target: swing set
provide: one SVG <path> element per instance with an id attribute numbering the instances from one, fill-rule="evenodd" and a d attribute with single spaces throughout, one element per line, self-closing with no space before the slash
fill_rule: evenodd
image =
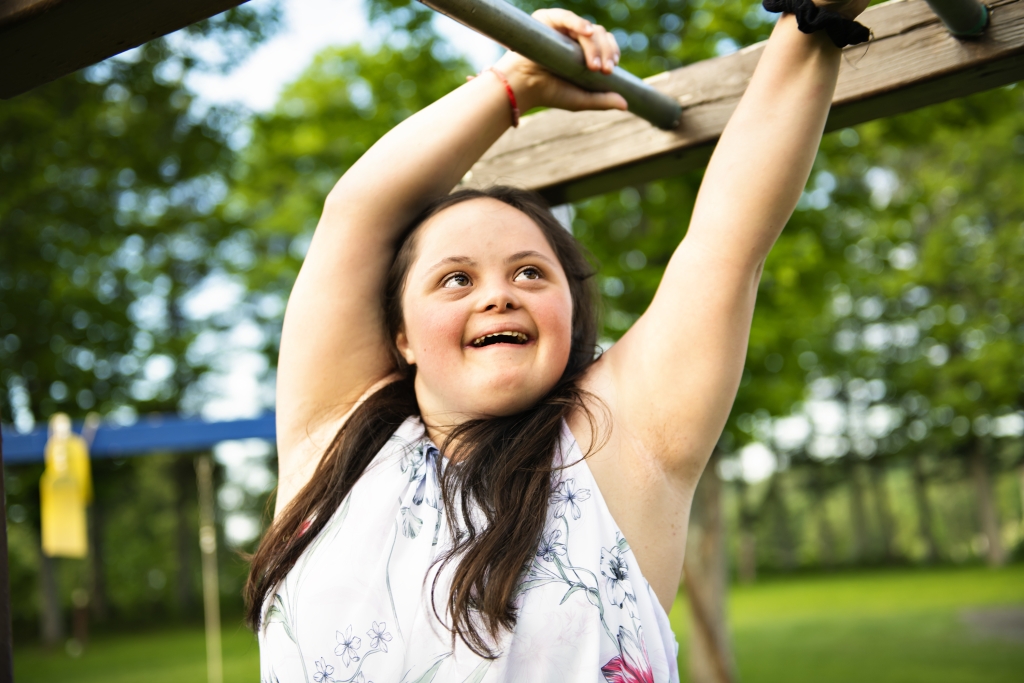
<path id="1" fill-rule="evenodd" d="M 618 92 L 626 99 L 630 111 L 568 112 L 550 109 L 524 119 L 521 125 L 506 132 L 463 179 L 466 186 L 483 187 L 499 183 L 537 190 L 553 204 L 561 204 L 703 167 L 751 78 L 764 46 L 757 43 L 734 53 L 675 69 L 643 80 L 618 67 L 609 75 L 586 69 L 579 46 L 503 0 L 419 0 L 588 90 Z M 871 41 L 846 48 L 826 130 L 840 129 L 1024 80 L 1024 0 L 995 0 L 986 6 L 975 0 L 892 0 L 865 10 L 858 20 L 871 30 Z M 0 98 L 8 98 L 241 4 L 238 0 L 9 0 L 0 4 Z M 166 417 L 158 426 L 145 421 L 133 427 L 100 427 L 95 436 L 92 457 L 136 455 L 154 451 L 197 450 L 231 438 L 273 438 L 273 415 L 256 420 L 222 424 Z M 0 683 L 13 681 L 6 527 L 6 512 L 0 532 Z M 0 462 L 13 463 L 42 460 L 47 430 L 24 435 L 5 432 L 0 440 Z M 200 499 L 210 501 L 202 515 L 212 534 L 212 491 L 207 460 L 199 466 Z M 219 644 L 208 640 L 210 681 L 220 680 L 212 652 Z M 711 652 L 714 668 L 727 680 L 727 665 Z M 693 607 L 698 619 L 708 608 L 697 599 Z M 709 641 L 717 640 L 711 624 L 705 624 Z M 207 599 L 207 619 L 216 605 Z M 0 466 L 0 497 L 3 493 L 3 474 Z"/>

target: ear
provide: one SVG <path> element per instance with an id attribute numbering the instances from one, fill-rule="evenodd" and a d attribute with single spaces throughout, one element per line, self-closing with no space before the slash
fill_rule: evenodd
<path id="1" fill-rule="evenodd" d="M 415 357 L 407 338 L 403 330 L 398 332 L 396 336 L 396 346 L 400 354 L 410 366 L 415 365 Z"/>

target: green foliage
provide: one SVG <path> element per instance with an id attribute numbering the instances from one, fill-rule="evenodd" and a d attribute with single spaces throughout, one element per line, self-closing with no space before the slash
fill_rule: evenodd
<path id="1" fill-rule="evenodd" d="M 227 139 L 240 120 L 238 111 L 198 108 L 183 81 L 190 69 L 221 67 L 236 62 L 275 26 L 277 10 L 241 7 L 0 104 L 0 312 L 0 380 L 6 400 L 0 401 L 0 420 L 25 429 L 61 410 L 81 419 L 89 410 L 124 420 L 140 412 L 197 412 L 206 393 L 204 377 L 211 368 L 210 339 L 237 322 L 244 309 L 216 319 L 189 314 L 188 300 L 204 277 L 239 265 L 241 234 L 219 211 L 236 154 Z M 174 467 L 190 462 L 156 458 L 119 463 L 95 462 L 96 510 L 102 513 L 109 609 L 123 622 L 157 618 L 181 610 L 174 582 L 179 569 L 175 542 L 178 524 L 195 527 L 192 498 L 178 512 Z M 8 469 L 14 618 L 20 633 L 29 633 L 38 609 L 38 466 Z M 85 562 L 60 561 L 61 594 L 66 606 L 71 589 L 86 584 Z M 220 48 L 216 65 L 199 58 L 203 41 Z M 186 472 L 186 490 L 194 489 L 194 472 Z M 187 541 L 194 545 L 196 531 L 187 529 Z M 195 593 L 195 576 L 185 582 Z"/>
<path id="2" fill-rule="evenodd" d="M 252 123 L 252 140 L 233 172 L 234 187 L 226 203 L 226 216 L 248 225 L 258 259 L 244 275 L 254 301 L 277 301 L 264 318 L 268 353 L 276 358 L 276 342 L 280 333 L 280 313 L 297 274 L 326 197 L 338 178 L 379 138 L 404 119 L 463 83 L 470 69 L 464 62 L 447 57 L 430 42 L 398 49 L 385 45 L 372 53 L 358 46 L 328 49 L 318 55 L 304 73 L 284 91 L 274 111 L 256 117 Z"/>

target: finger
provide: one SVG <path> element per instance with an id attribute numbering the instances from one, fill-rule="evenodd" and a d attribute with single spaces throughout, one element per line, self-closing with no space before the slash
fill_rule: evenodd
<path id="1" fill-rule="evenodd" d="M 572 111 L 617 109 L 626 111 L 627 105 L 625 100 L 620 94 L 611 92 L 595 93 L 575 88 L 567 94 L 566 101 L 561 108 Z"/>
<path id="2" fill-rule="evenodd" d="M 594 26 L 588 20 L 576 13 L 566 9 L 552 8 L 547 11 L 553 23 L 552 28 L 567 34 L 569 33 L 574 34 L 573 38 L 580 36 L 589 36 L 594 30 Z"/>
<path id="3" fill-rule="evenodd" d="M 594 38 L 600 52 L 602 63 L 602 70 L 606 73 L 611 73 L 617 63 L 619 51 L 616 40 L 611 33 L 601 28 L 601 33 Z"/>
<path id="4" fill-rule="evenodd" d="M 589 37 L 580 36 L 578 41 L 584 53 L 586 66 L 591 70 L 596 71 L 602 69 L 602 58 L 600 50 L 595 40 Z"/>
<path id="5" fill-rule="evenodd" d="M 598 68 L 603 72 L 608 73 L 614 67 L 612 50 L 609 46 L 608 36 L 610 35 L 602 26 L 596 26 L 592 38 L 597 55 L 599 59 Z"/>
<path id="6" fill-rule="evenodd" d="M 595 27 L 587 20 L 568 10 L 557 8 L 538 10 L 533 15 L 553 28 L 567 34 L 571 34 L 574 39 L 580 36 L 590 36 Z M 543 12 L 543 18 L 537 15 Z"/>

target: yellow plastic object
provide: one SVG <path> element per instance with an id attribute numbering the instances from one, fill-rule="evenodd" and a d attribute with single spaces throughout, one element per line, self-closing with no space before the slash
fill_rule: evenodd
<path id="1" fill-rule="evenodd" d="M 84 558 L 88 551 L 86 508 L 93 496 L 90 468 L 86 442 L 71 431 L 70 421 L 65 414 L 57 414 L 51 419 L 50 428 L 51 435 L 45 450 L 46 468 L 40 481 L 42 541 L 43 552 L 50 557 Z"/>

